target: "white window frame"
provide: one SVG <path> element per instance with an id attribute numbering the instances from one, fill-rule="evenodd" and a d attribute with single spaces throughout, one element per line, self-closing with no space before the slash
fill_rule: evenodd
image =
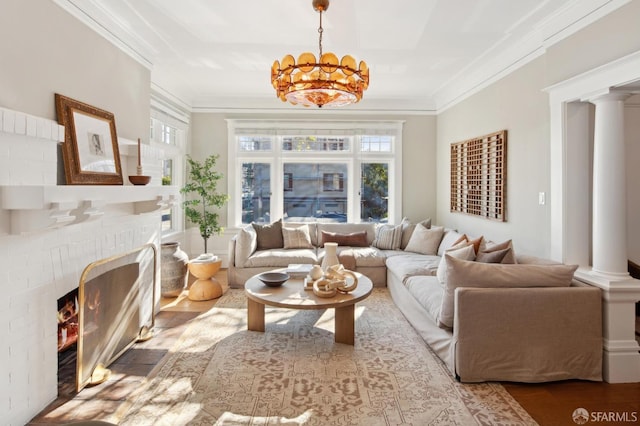
<path id="1" fill-rule="evenodd" d="M 176 107 L 169 106 L 166 102 L 156 99 L 152 95 L 151 108 L 150 143 L 163 152 L 163 160 L 172 160 L 172 175 L 171 186 L 183 187 L 185 180 L 185 157 L 187 152 L 188 138 L 190 127 L 190 116 L 187 111 L 183 111 Z M 163 237 L 184 231 L 185 227 L 184 211 L 177 202 L 171 209 L 171 228 L 162 232 Z M 169 140 L 164 135 L 170 135 Z"/>
<path id="2" fill-rule="evenodd" d="M 284 162 L 305 163 L 338 162 L 347 164 L 348 182 L 346 186 L 348 205 L 347 222 L 360 222 L 360 199 L 359 192 L 361 183 L 360 168 L 362 163 L 387 163 L 389 168 L 389 188 L 388 219 L 390 223 L 399 223 L 402 217 L 402 135 L 403 121 L 350 121 L 298 120 L 255 120 L 227 119 L 228 135 L 228 190 L 232 200 L 228 203 L 228 227 L 242 227 L 242 199 L 236 194 L 241 194 L 242 170 L 242 163 L 251 162 L 271 163 L 270 173 L 271 179 L 271 209 L 270 213 L 272 220 L 283 216 Z M 282 151 L 282 137 L 291 135 L 350 136 L 350 151 L 304 152 Z M 392 136 L 394 141 L 390 152 L 360 152 L 361 144 L 360 136 L 384 135 Z M 240 151 L 236 138 L 242 135 L 267 136 L 273 137 L 272 147 L 270 151 Z"/>

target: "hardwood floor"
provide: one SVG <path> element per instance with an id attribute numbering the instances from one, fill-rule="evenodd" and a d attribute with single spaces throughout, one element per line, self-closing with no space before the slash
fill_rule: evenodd
<path id="1" fill-rule="evenodd" d="M 502 383 L 506 389 L 531 416 L 541 425 L 576 425 L 571 416 L 576 409 L 583 408 L 589 412 L 593 419 L 611 419 L 616 418 L 629 420 L 612 422 L 598 421 L 590 421 L 589 424 L 640 424 L 640 383 L 620 384 L 612 384 L 596 382 L 574 381 L 564 381 L 541 384 Z"/>
<path id="2" fill-rule="evenodd" d="M 149 341 L 137 344 L 111 365 L 112 375 L 109 381 L 98 386 L 87 388 L 76 394 L 72 386 L 61 384 L 59 397 L 28 424 L 33 426 L 52 425 L 98 419 L 107 420 L 124 408 L 125 399 L 154 369 L 188 325 L 190 320 L 215 305 L 216 301 L 194 302 L 187 299 L 186 292 L 179 298 L 161 300 L 162 309 L 156 317 L 155 336 Z M 587 424 L 610 425 L 625 425 L 640 424 L 640 383 L 624 384 L 611 384 L 598 382 L 564 381 L 541 384 L 503 383 L 504 387 L 539 424 L 545 426 L 576 425 L 571 416 L 577 408 L 585 408 L 591 416 Z M 215 276 L 222 282 L 226 282 L 226 271 L 221 271 Z"/>

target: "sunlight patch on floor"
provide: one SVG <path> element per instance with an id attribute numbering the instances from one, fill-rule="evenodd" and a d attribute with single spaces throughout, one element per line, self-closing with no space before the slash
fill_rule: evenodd
<path id="1" fill-rule="evenodd" d="M 308 422 L 312 418 L 313 410 L 309 409 L 302 414 L 294 418 L 286 418 L 277 416 L 261 417 L 254 417 L 226 412 L 222 414 L 215 424 L 217 426 L 234 424 L 243 425 L 247 424 L 266 425 L 302 425 Z"/>

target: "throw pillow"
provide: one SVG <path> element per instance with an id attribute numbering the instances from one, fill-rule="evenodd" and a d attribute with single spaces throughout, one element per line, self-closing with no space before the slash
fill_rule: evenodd
<path id="1" fill-rule="evenodd" d="M 445 251 L 455 245 L 455 244 L 463 234 L 458 233 L 456 230 L 450 229 L 446 229 L 442 240 L 437 253 L 438 256 L 443 256 Z"/>
<path id="2" fill-rule="evenodd" d="M 439 326 L 443 328 L 453 328 L 455 291 L 459 287 L 504 288 L 537 287 L 570 287 L 575 271 L 578 266 L 561 264 L 554 265 L 540 264 L 526 264 L 511 265 L 480 263 L 458 259 L 445 253 L 447 265 L 447 278 L 439 318 Z"/>
<path id="3" fill-rule="evenodd" d="M 483 242 L 480 248 L 480 252 L 489 253 L 503 250 L 507 248 L 511 249 L 504 257 L 501 261 L 496 263 L 510 264 L 514 264 L 518 263 L 516 259 L 515 253 L 513 249 L 512 240 L 508 240 L 501 243 L 495 243 Z"/>
<path id="4" fill-rule="evenodd" d="M 503 263 L 503 259 L 513 250 L 509 247 L 501 250 L 497 250 L 489 252 L 479 252 L 475 260 L 482 263 Z"/>
<path id="5" fill-rule="evenodd" d="M 476 254 L 479 252 L 483 241 L 483 236 L 481 236 L 475 239 L 470 239 L 466 234 L 462 234 L 462 235 L 459 239 L 454 242 L 454 246 L 455 245 L 461 242 L 468 242 L 473 244 Z"/>
<path id="6" fill-rule="evenodd" d="M 395 250 L 401 247 L 401 241 L 403 233 L 403 225 L 401 224 L 399 225 L 383 225 L 379 226 L 376 233 L 376 237 L 371 245 L 380 249 L 387 250 Z"/>
<path id="7" fill-rule="evenodd" d="M 436 255 L 436 254 L 444 233 L 444 227 L 433 227 L 429 229 L 421 224 L 417 224 L 405 249 L 407 251 L 428 255 Z"/>
<path id="8" fill-rule="evenodd" d="M 308 225 L 304 225 L 296 228 L 289 228 L 283 227 L 282 230 L 284 246 L 285 249 L 303 248 L 314 248 L 311 242 Z"/>
<path id="9" fill-rule="evenodd" d="M 404 250 L 406 247 L 414 231 L 417 224 L 412 224 L 407 218 L 403 218 L 402 223 L 403 227 L 402 230 L 402 236 L 401 240 L 400 249 Z M 419 223 L 429 229 L 431 228 L 431 218 L 427 218 Z"/>
<path id="10" fill-rule="evenodd" d="M 368 247 L 369 245 L 367 238 L 367 232 L 365 231 L 350 233 L 346 234 L 342 233 L 337 233 L 325 231 L 321 231 L 321 246 L 324 246 L 324 243 L 329 242 L 334 242 L 341 246 L 364 247 Z"/>
<path id="11" fill-rule="evenodd" d="M 283 248 L 284 244 L 282 230 L 282 221 L 280 218 L 279 220 L 270 224 L 262 224 L 252 223 L 257 235 L 257 250 L 263 250 L 277 248 Z"/>
<path id="12" fill-rule="evenodd" d="M 457 245 L 444 252 L 448 255 L 456 258 L 473 261 L 476 257 L 475 252 L 473 245 L 469 243 L 463 242 L 462 245 Z M 436 273 L 437 278 L 441 285 L 443 285 L 446 283 L 447 275 L 447 264 L 446 260 L 447 256 L 442 256 Z"/>

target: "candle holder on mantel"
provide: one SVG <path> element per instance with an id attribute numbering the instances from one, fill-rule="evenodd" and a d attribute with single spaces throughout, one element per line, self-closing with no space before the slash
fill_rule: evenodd
<path id="1" fill-rule="evenodd" d="M 129 175 L 129 181 L 134 185 L 146 185 L 151 181 L 151 176 L 141 174 L 143 173 L 141 163 L 141 141 L 138 137 L 137 156 L 137 175 Z"/>

